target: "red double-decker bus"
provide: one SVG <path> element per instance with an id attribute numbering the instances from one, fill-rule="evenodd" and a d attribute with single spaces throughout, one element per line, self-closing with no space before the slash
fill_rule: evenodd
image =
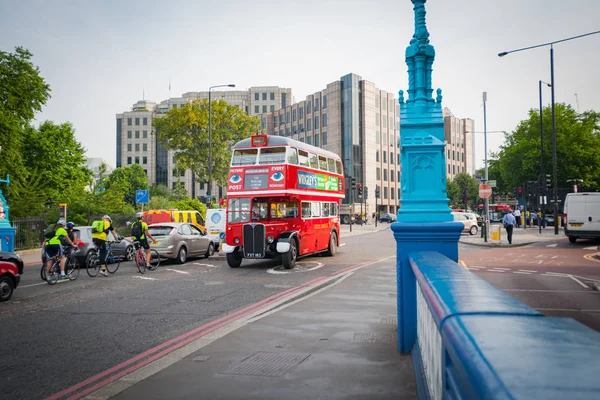
<path id="1" fill-rule="evenodd" d="M 256 259 L 282 257 L 283 266 L 288 269 L 294 268 L 298 257 L 323 252 L 331 256 L 336 254 L 340 236 L 339 205 L 344 196 L 344 178 L 342 162 L 337 154 L 285 137 L 265 135 L 255 135 L 234 145 L 229 175 L 227 195 L 227 218 L 226 237 L 222 249 L 226 254 L 228 265 L 233 268 L 239 267 L 244 259 Z"/>

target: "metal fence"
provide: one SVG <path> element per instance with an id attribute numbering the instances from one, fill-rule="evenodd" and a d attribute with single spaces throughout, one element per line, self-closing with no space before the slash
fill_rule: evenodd
<path id="1" fill-rule="evenodd" d="M 44 217 L 38 216 L 40 217 L 33 217 L 13 218 L 12 223 L 13 227 L 16 228 L 15 237 L 15 250 L 20 250 L 40 248 L 44 240 L 44 233 L 47 224 Z"/>

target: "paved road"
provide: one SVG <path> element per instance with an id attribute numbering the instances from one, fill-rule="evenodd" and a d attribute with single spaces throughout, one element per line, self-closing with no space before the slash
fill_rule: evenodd
<path id="1" fill-rule="evenodd" d="M 0 362 L 0 392 L 3 398 L 44 398 L 65 389 L 154 347 L 241 308 L 347 267 L 378 258 L 395 255 L 395 243 L 389 227 L 381 232 L 345 238 L 337 256 L 332 258 L 317 256 L 303 259 L 294 270 L 286 271 L 275 261 L 244 261 L 241 268 L 229 269 L 223 256 L 191 260 L 183 265 L 168 263 L 156 270 L 140 275 L 132 263 L 124 263 L 114 276 L 89 278 L 83 270 L 78 280 L 50 286 L 40 280 L 39 265 L 27 265 L 21 286 L 17 289 L 11 302 L 2 305 L 0 309 L 0 334 L 3 339 L 3 352 Z"/>
<path id="2" fill-rule="evenodd" d="M 555 239 L 520 248 L 481 248 L 477 251 L 461 254 L 461 259 L 470 270 L 519 300 L 547 315 L 573 318 L 595 330 L 600 331 L 600 292 L 594 290 L 594 283 L 600 283 L 600 259 L 596 258 L 598 242 L 581 240 L 572 245 L 565 237 L 559 235 Z"/>

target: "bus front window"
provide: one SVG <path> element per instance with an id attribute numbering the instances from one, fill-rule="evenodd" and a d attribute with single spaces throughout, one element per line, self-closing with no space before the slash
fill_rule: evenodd
<path id="1" fill-rule="evenodd" d="M 229 199 L 227 212 L 228 218 L 228 223 L 239 223 L 248 222 L 250 219 L 250 198 L 234 198 L 233 199 Z"/>
<path id="2" fill-rule="evenodd" d="M 267 219 L 268 217 L 268 203 L 264 202 L 259 202 L 255 201 L 254 203 L 253 201 L 252 212 L 252 220 L 260 220 Z"/>

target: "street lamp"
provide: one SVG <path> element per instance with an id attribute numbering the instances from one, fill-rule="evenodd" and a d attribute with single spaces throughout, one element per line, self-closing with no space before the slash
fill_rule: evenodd
<path id="1" fill-rule="evenodd" d="M 217 85 L 209 87 L 209 94 L 208 98 L 209 102 L 209 146 L 208 169 L 208 178 L 207 197 L 211 198 L 212 192 L 212 124 L 211 95 L 211 91 L 213 88 L 226 87 L 235 87 L 235 84 L 224 84 L 222 85 Z"/>
<path id="2" fill-rule="evenodd" d="M 503 57 L 511 53 L 528 50 L 540 47 L 550 46 L 550 58 L 551 80 L 552 121 L 553 161 L 553 187 L 554 209 L 555 231 L 557 236 L 559 231 L 558 226 L 558 190 L 557 167 L 556 129 L 555 116 L 555 92 L 554 69 L 554 62 L 553 45 L 559 43 L 575 39 L 600 33 L 600 31 L 596 31 L 556 41 L 503 52 L 498 54 L 499 57 Z"/>
<path id="3" fill-rule="evenodd" d="M 552 88 L 552 84 L 539 80 L 539 92 L 540 114 L 540 175 L 538 189 L 538 197 L 540 208 L 539 212 L 543 211 L 541 205 L 545 204 L 546 194 L 546 187 L 544 163 L 544 156 L 543 133 L 543 113 L 542 90 L 542 83 Z M 541 233 L 541 224 L 537 224 L 539 225 L 539 233 Z"/>

